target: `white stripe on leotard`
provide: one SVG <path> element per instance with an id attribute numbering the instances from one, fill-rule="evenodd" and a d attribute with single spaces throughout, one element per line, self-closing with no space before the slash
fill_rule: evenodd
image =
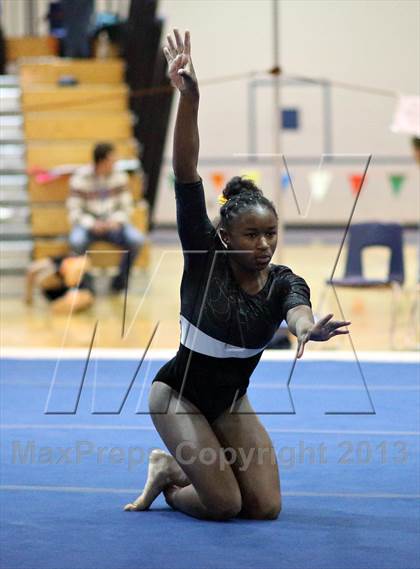
<path id="1" fill-rule="evenodd" d="M 181 344 L 193 351 L 201 354 L 218 358 L 248 358 L 256 355 L 263 351 L 264 348 L 249 349 L 236 346 L 225 343 L 214 338 L 201 331 L 195 326 L 187 320 L 184 316 L 180 315 L 181 335 Z"/>

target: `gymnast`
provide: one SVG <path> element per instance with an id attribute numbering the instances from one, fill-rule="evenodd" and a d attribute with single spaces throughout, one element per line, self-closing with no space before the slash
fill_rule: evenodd
<path id="1" fill-rule="evenodd" d="M 219 225 L 214 227 L 207 216 L 202 181 L 197 171 L 199 148 L 198 116 L 199 90 L 191 59 L 189 31 L 184 38 L 174 29 L 174 39 L 169 35 L 164 51 L 169 67 L 169 75 L 173 85 L 180 93 L 174 136 L 173 160 L 178 230 L 184 254 L 184 269 L 181 286 L 181 342 L 176 356 L 162 367 L 153 380 L 148 405 L 153 422 L 170 454 L 156 448 L 150 454 L 147 481 L 142 493 L 134 502 L 124 506 L 127 511 L 146 510 L 162 491 L 171 508 L 196 518 L 210 520 L 225 520 L 235 517 L 263 520 L 277 519 L 281 509 L 281 496 L 278 466 L 270 438 L 254 411 L 246 394 L 249 380 L 266 346 L 284 319 L 297 340 L 296 358 L 301 358 L 308 340 L 325 341 L 339 334 L 348 334 L 342 328 L 351 322 L 333 320 L 330 313 L 315 323 L 311 307 L 309 288 L 304 279 L 294 274 L 289 267 L 269 263 L 276 249 L 278 220 L 274 206 L 248 178 L 234 177 L 224 189 Z"/>

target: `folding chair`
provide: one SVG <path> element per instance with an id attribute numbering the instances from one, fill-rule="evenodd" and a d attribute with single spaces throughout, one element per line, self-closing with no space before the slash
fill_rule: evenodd
<path id="1" fill-rule="evenodd" d="M 391 288 L 392 294 L 390 336 L 391 349 L 394 347 L 394 338 L 398 301 L 400 297 L 404 280 L 403 235 L 402 226 L 396 223 L 386 223 L 373 222 L 355 224 L 350 227 L 349 232 L 346 263 L 344 277 L 329 279 L 325 282 L 327 286 L 354 288 Z M 383 246 L 390 249 L 390 260 L 387 277 L 383 279 L 369 279 L 363 276 L 362 259 L 362 253 L 365 248 L 372 246 Z M 321 306 L 325 297 L 326 287 L 322 296 Z"/>

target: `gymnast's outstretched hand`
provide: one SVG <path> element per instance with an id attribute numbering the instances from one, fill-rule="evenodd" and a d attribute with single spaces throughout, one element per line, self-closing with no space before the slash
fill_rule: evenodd
<path id="1" fill-rule="evenodd" d="M 337 335 L 349 334 L 349 330 L 340 330 L 343 326 L 347 326 L 352 323 L 349 321 L 337 321 L 331 320 L 334 314 L 330 313 L 316 322 L 317 323 L 310 324 L 300 330 L 297 338 L 298 342 L 297 353 L 297 358 L 299 358 L 303 355 L 305 344 L 309 341 L 326 341 Z"/>
<path id="2" fill-rule="evenodd" d="M 185 32 L 184 41 L 179 31 L 174 28 L 174 33 L 175 43 L 171 35 L 167 35 L 167 44 L 163 49 L 166 58 L 168 63 L 168 73 L 173 86 L 182 94 L 198 96 L 199 92 L 197 79 L 191 59 L 191 48 L 190 35 L 189 30 Z"/>

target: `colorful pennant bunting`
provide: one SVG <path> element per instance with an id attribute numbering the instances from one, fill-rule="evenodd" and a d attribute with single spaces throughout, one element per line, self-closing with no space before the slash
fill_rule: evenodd
<path id="1" fill-rule="evenodd" d="M 224 173 L 220 172 L 212 172 L 211 175 L 211 181 L 216 192 L 219 193 L 221 192 L 225 185 L 226 177 Z"/>
<path id="2" fill-rule="evenodd" d="M 281 185 L 282 189 L 287 189 L 287 188 L 290 184 L 290 182 L 289 177 L 287 173 L 283 173 L 281 177 Z"/>
<path id="3" fill-rule="evenodd" d="M 363 174 L 356 173 L 358 174 L 350 174 L 349 178 L 351 185 L 351 189 L 353 194 L 356 195 L 360 192 L 363 178 Z M 364 183 L 365 184 L 366 182 L 366 177 Z"/>
<path id="4" fill-rule="evenodd" d="M 394 195 L 398 195 L 400 192 L 406 177 L 404 174 L 391 174 L 390 173 L 389 178 Z"/>
<path id="5" fill-rule="evenodd" d="M 333 176 L 331 172 L 327 170 L 322 170 L 318 169 L 308 174 L 308 180 L 310 185 L 311 191 L 311 197 L 316 201 L 322 201 L 325 197 L 329 189 Z"/>

